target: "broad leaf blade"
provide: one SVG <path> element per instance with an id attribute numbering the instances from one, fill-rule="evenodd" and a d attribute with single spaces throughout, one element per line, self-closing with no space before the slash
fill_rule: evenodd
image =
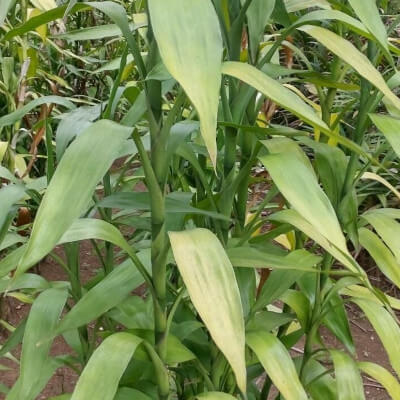
<path id="1" fill-rule="evenodd" d="M 292 157 L 290 152 L 283 152 L 261 157 L 261 161 L 265 165 L 273 180 L 283 195 L 297 212 L 301 215 L 325 237 L 329 239 L 335 246 L 343 252 L 347 253 L 346 241 L 342 232 L 335 212 L 328 198 L 319 185 L 315 177 L 305 165 L 297 157 Z M 303 190 L 307 187 L 307 191 Z"/>
<path id="2" fill-rule="evenodd" d="M 84 325 L 94 320 L 122 302 L 134 289 L 145 281 L 129 260 L 128 260 L 115 269 L 95 286 L 87 292 L 62 320 L 56 330 L 56 335 Z"/>
<path id="3" fill-rule="evenodd" d="M 301 384 L 292 360 L 284 345 L 272 334 L 265 332 L 249 332 L 246 337 L 246 341 L 248 345 L 255 353 L 274 384 L 282 394 L 286 400 L 304 400 L 308 399 L 307 395 Z"/>
<path id="4" fill-rule="evenodd" d="M 232 266 L 220 242 L 208 229 L 195 229 L 190 231 L 176 232 L 170 232 L 169 235 L 175 259 L 192 301 L 214 340 L 230 364 L 235 374 L 239 388 L 244 394 L 246 391 L 246 373 L 244 353 L 245 347 L 244 322 L 240 294 Z"/>
<path id="5" fill-rule="evenodd" d="M 128 333 L 121 332 L 110 336 L 98 347 L 89 360 L 78 381 L 72 396 L 70 400 L 85 400 L 92 399 L 113 400 L 118 388 L 118 384 L 126 368 L 136 349 L 141 344 L 142 339 Z"/>
<path id="6" fill-rule="evenodd" d="M 335 350 L 330 351 L 333 360 L 337 384 L 338 400 L 365 400 L 361 376 L 357 365 L 349 355 L 341 351 Z"/>
<path id="7" fill-rule="evenodd" d="M 378 267 L 386 277 L 390 279 L 396 286 L 400 288 L 400 267 L 398 263 L 392 253 L 385 245 L 376 234 L 365 228 L 361 228 L 359 231 L 360 244 L 365 248 L 372 257 L 376 263 Z"/>
<path id="8" fill-rule="evenodd" d="M 217 16 L 211 2 L 202 0 L 192 0 L 186 3 L 179 0 L 150 0 L 148 5 L 152 27 L 164 64 L 172 76 L 180 83 L 195 107 L 199 115 L 201 132 L 214 166 L 216 161 L 216 138 L 217 116 L 221 78 L 222 39 Z"/>
<path id="9" fill-rule="evenodd" d="M 92 125 L 70 145 L 59 164 L 40 206 L 33 226 L 32 233 L 25 253 L 21 260 L 17 270 L 18 274 L 24 272 L 50 252 L 64 233 L 71 225 L 86 209 L 96 186 L 111 165 L 122 145 L 132 130 L 109 121 L 103 120 Z"/>

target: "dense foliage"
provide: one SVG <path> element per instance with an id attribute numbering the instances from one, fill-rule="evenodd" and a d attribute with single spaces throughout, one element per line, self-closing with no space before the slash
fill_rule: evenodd
<path id="1" fill-rule="evenodd" d="M 400 399 L 400 329 L 396 315 L 400 302 L 372 285 L 359 254 L 368 254 L 388 280 L 400 288 L 400 220 L 399 201 L 400 113 L 397 28 L 400 21 L 398 0 L 129 0 L 92 2 L 41 0 L 0 0 L 0 178 L 0 290 L 4 301 L 12 297 L 31 306 L 28 317 L 15 327 L 0 315 L 9 334 L 0 355 L 19 363 L 19 378 L 6 395 L 7 400 L 35 400 L 59 367 L 69 367 L 80 376 L 73 393 L 65 393 L 56 399 L 88 400 L 193 398 L 214 399 L 358 400 L 365 398 L 362 373 L 379 381 L 393 399 Z M 360 309 L 376 331 L 391 361 L 392 372 L 373 362 L 358 362 L 345 305 L 351 303 Z M 64 281 L 48 281 L 33 267 L 45 257 L 53 258 L 69 277 Z M 83 242 L 99 258 L 95 277 L 83 282 L 81 270 Z M 67 355 L 50 356 L 51 343 L 61 335 L 71 350 Z M 330 347 L 321 335 L 322 327 L 341 343 L 340 349 Z M 263 188 L 262 198 L 252 195 L 255 183 Z M 22 342 L 20 358 L 10 353 Z M 303 347 L 300 353 L 289 352 L 295 345 Z"/>

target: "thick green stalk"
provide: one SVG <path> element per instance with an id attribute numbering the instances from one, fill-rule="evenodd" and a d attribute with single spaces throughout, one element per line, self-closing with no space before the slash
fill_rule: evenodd
<path id="1" fill-rule="evenodd" d="M 168 248 L 165 225 L 165 201 L 164 188 L 162 189 L 155 173 L 155 158 L 160 163 L 162 157 L 165 157 L 165 151 L 161 153 L 157 152 L 152 154 L 152 160 L 150 161 L 141 141 L 139 134 L 135 130 L 133 137 L 141 157 L 142 163 L 146 178 L 146 183 L 150 194 L 151 208 L 152 243 L 151 250 L 152 272 L 153 279 L 154 293 L 153 301 L 154 305 L 155 333 L 155 340 L 157 352 L 162 360 L 165 360 L 166 354 L 166 341 L 167 323 L 166 300 L 166 268 Z M 154 149 L 158 149 L 156 145 Z"/>

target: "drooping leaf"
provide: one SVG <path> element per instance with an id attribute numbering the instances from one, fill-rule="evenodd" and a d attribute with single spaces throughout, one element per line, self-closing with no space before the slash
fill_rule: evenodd
<path id="1" fill-rule="evenodd" d="M 149 6 L 150 20 L 163 62 L 170 73 L 182 86 L 198 112 L 202 135 L 214 166 L 216 161 L 216 137 L 217 115 L 221 76 L 222 40 L 217 16 L 211 1 L 193 0 L 189 3 L 178 0 L 171 0 L 167 2 L 160 0 L 149 0 Z"/>
<path id="2" fill-rule="evenodd" d="M 232 76 L 245 82 L 259 91 L 276 103 L 288 110 L 301 119 L 324 132 L 329 132 L 329 130 L 325 123 L 319 118 L 312 108 L 305 103 L 302 99 L 290 90 L 278 82 L 251 65 L 238 62 L 225 62 L 222 66 L 222 73 Z"/>
<path id="3" fill-rule="evenodd" d="M 71 400 L 85 400 L 92 399 L 113 400 L 118 388 L 118 384 L 120 379 L 135 351 L 142 341 L 142 339 L 129 333 L 121 332 L 110 336 L 98 347 L 89 360 L 78 381 L 72 395 Z"/>
<path id="4" fill-rule="evenodd" d="M 360 244 L 365 248 L 374 260 L 379 268 L 385 276 L 391 280 L 397 287 L 400 287 L 400 266 L 393 254 L 385 245 L 376 234 L 365 228 L 361 228 L 359 231 Z"/>
<path id="5" fill-rule="evenodd" d="M 286 400 L 305 400 L 309 398 L 301 384 L 291 357 L 285 347 L 275 335 L 265 332 L 251 332 L 246 335 L 246 341 L 249 347 L 254 351 L 271 380 Z"/>
<path id="6" fill-rule="evenodd" d="M 318 41 L 356 70 L 362 77 L 370 82 L 384 94 L 393 104 L 396 108 L 400 109 L 400 99 L 391 91 L 380 73 L 375 68 L 366 56 L 359 51 L 351 42 L 334 33 L 327 29 L 317 26 L 307 25 L 299 28 L 298 29 L 308 34 Z"/>
<path id="7" fill-rule="evenodd" d="M 400 385 L 396 378 L 385 368 L 377 364 L 370 362 L 359 362 L 358 365 L 362 372 L 370 376 L 384 386 L 387 392 L 393 400 L 400 400 Z"/>
<path id="8" fill-rule="evenodd" d="M 347 250 L 345 239 L 340 227 L 336 214 L 328 198 L 319 185 L 315 177 L 303 163 L 289 153 L 283 152 L 264 156 L 260 158 L 263 164 L 265 165 L 273 180 L 283 195 L 297 212 L 301 215 L 326 238 L 345 254 Z M 307 191 L 303 190 L 307 186 Z"/>
<path id="9" fill-rule="evenodd" d="M 235 374 L 238 385 L 242 392 L 246 393 L 246 373 L 244 353 L 245 344 L 244 323 L 240 294 L 232 266 L 220 242 L 209 230 L 199 228 L 194 230 L 179 232 L 170 232 L 169 235 L 174 256 L 178 267 L 193 303 L 200 316 L 207 327 L 213 339 L 230 364 Z"/>
<path id="10" fill-rule="evenodd" d="M 109 168 L 125 140 L 130 133 L 130 129 L 109 121 L 103 120 L 93 124 L 71 144 L 65 153 L 57 168 L 40 206 L 33 227 L 31 237 L 28 243 L 26 251 L 21 260 L 17 270 L 17 274 L 24 272 L 52 250 L 63 234 L 71 225 L 86 209 L 97 184 Z"/>
<path id="11" fill-rule="evenodd" d="M 35 108 L 43 104 L 56 104 L 61 105 L 69 109 L 75 108 L 72 102 L 60 96 L 43 96 L 31 101 L 24 106 L 17 109 L 17 110 L 2 117 L 0 117 L 0 129 L 5 126 L 11 125 L 15 123 L 21 119 L 25 115 Z"/>
<path id="12" fill-rule="evenodd" d="M 370 300 L 358 298 L 352 298 L 352 301 L 360 307 L 370 322 L 377 333 L 387 353 L 392 366 L 398 375 L 400 374 L 400 328 L 397 323 L 384 307 Z"/>
<path id="13" fill-rule="evenodd" d="M 62 18 L 67 8 L 67 4 L 45 12 L 44 12 L 34 17 L 28 19 L 26 22 L 16 26 L 4 35 L 4 40 L 8 41 L 16 36 L 20 36 L 26 33 L 34 30 L 42 25 L 46 24 L 60 18 Z M 74 5 L 71 12 L 80 12 L 91 8 L 82 3 Z"/>

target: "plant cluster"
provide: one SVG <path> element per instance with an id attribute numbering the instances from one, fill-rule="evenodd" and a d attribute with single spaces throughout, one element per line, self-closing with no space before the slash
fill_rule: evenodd
<path id="1" fill-rule="evenodd" d="M 400 399 L 400 329 L 396 315 L 400 301 L 373 286 L 358 256 L 367 253 L 390 282 L 400 289 L 399 159 L 400 155 L 400 113 L 397 28 L 400 20 L 398 1 L 383 0 L 137 0 L 106 1 L 2 0 L 0 6 L 0 179 L 0 290 L 3 302 L 12 297 L 31 306 L 28 317 L 14 328 L 4 317 L 0 322 L 10 333 L 0 349 L 0 355 L 19 364 L 19 377 L 12 388 L 3 388 L 7 400 L 35 400 L 59 367 L 69 367 L 80 376 L 73 392 L 52 398 L 60 400 L 190 399 L 227 400 L 234 398 L 304 400 L 364 400 L 363 373 L 378 381 L 393 399 Z M 393 372 L 373 362 L 358 362 L 346 307 L 349 303 L 357 306 L 371 323 L 387 352 Z M 86 282 L 81 279 L 81 243 L 89 243 L 99 262 L 95 277 Z M 67 273 L 65 281 L 49 281 L 32 268 L 45 257 L 50 257 Z M 50 356 L 51 345 L 60 336 L 72 350 L 67 354 Z M 342 349 L 331 348 L 320 333 L 323 327 L 341 343 Z M 255 184 L 264 188 L 261 200 L 251 194 Z M 289 351 L 299 342 L 305 349 L 295 356 Z M 10 353 L 22 342 L 20 358 Z"/>

